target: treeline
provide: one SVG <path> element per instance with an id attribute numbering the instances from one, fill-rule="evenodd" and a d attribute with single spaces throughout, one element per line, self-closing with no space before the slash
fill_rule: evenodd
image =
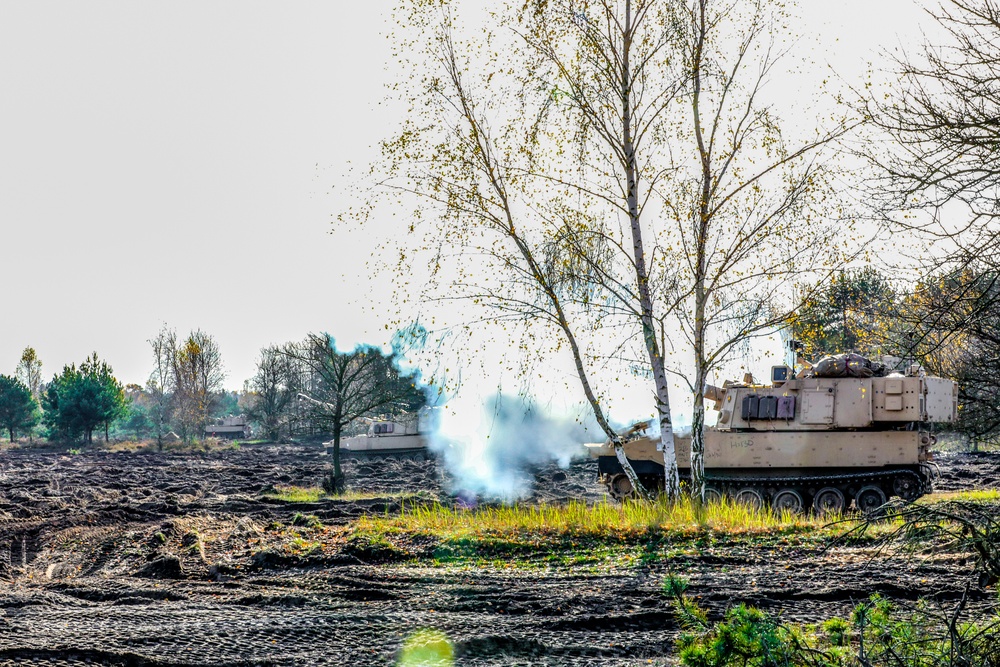
<path id="1" fill-rule="evenodd" d="M 208 422 L 220 415 L 238 412 L 239 396 L 222 388 L 225 375 L 218 346 L 213 337 L 197 329 L 181 341 L 174 331 L 165 327 L 151 342 L 154 351 L 155 369 L 145 387 L 135 384 L 124 385 L 115 375 L 111 366 L 94 352 L 81 363 L 66 365 L 47 382 L 42 380 L 42 362 L 33 348 L 25 348 L 13 376 L 0 375 L 0 423 L 12 443 L 19 434 L 33 438 L 37 432 L 48 440 L 63 442 L 78 441 L 92 443 L 94 431 L 102 431 L 106 442 L 114 435 L 141 438 L 155 436 L 160 444 L 172 432 L 187 442 L 201 437 Z"/>
<path id="2" fill-rule="evenodd" d="M 967 438 L 973 447 L 1000 442 L 1000 269 L 976 263 L 966 263 L 956 268 L 938 270 L 912 285 L 899 285 L 874 268 L 842 272 L 834 281 L 818 285 L 791 322 L 793 335 L 805 344 L 807 357 L 814 359 L 826 354 L 852 351 L 877 359 L 885 355 L 895 357 L 901 364 L 918 363 L 930 373 L 957 380 L 959 387 L 959 419 L 955 429 Z"/>
<path id="3" fill-rule="evenodd" d="M 49 440 L 93 442 L 94 431 L 102 433 L 106 442 L 113 437 L 140 440 L 154 438 L 160 448 L 174 438 L 188 442 L 203 439 L 207 426 L 223 416 L 243 414 L 262 438 L 275 441 L 297 437 L 330 434 L 335 440 L 357 428 L 361 418 L 417 411 L 427 402 L 415 372 L 400 371 L 398 347 L 388 354 L 377 347 L 359 346 L 349 351 L 338 350 L 330 334 L 309 334 L 301 341 L 262 348 L 253 377 L 245 383 L 242 391 L 226 391 L 223 386 L 226 375 L 219 346 L 212 336 L 198 329 L 183 337 L 165 325 L 150 342 L 154 366 L 145 385 L 124 384 L 115 377 L 112 367 L 94 353 L 78 365 L 67 365 L 47 383 L 42 380 L 42 362 L 33 348 L 26 348 L 13 376 L 0 375 L 0 425 L 12 443 L 18 436 L 42 436 Z"/>
<path id="4" fill-rule="evenodd" d="M 128 403 L 123 385 L 115 378 L 111 367 L 94 353 L 78 366 L 68 365 L 48 383 L 41 382 L 41 362 L 34 349 L 29 347 L 24 350 L 14 376 L 0 375 L 0 423 L 12 443 L 18 433 L 32 435 L 36 426 L 43 423 L 48 437 L 63 440 L 80 438 L 91 443 L 95 429 L 103 428 L 107 440 L 110 425 L 127 413 Z"/>

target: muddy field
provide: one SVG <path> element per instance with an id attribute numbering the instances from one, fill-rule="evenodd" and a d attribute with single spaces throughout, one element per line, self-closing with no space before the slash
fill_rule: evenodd
<path id="1" fill-rule="evenodd" d="M 295 514 L 313 514 L 334 532 L 362 513 L 398 511 L 398 493 L 417 490 L 450 501 L 450 481 L 432 462 L 347 463 L 353 489 L 368 492 L 362 501 L 329 500 L 305 505 L 269 500 L 261 493 L 276 485 L 316 486 L 328 462 L 314 447 L 247 447 L 208 454 L 53 453 L 12 450 L 0 453 L 0 665 L 376 665 L 392 664 L 406 635 L 421 628 L 438 628 L 453 641 L 459 665 L 668 665 L 676 629 L 671 608 L 659 589 L 668 572 L 689 577 L 693 592 L 714 614 L 741 600 L 776 611 L 789 620 L 816 621 L 847 610 L 876 590 L 905 601 L 939 590 L 943 605 L 960 595 L 969 567 L 961 561 L 945 558 L 916 564 L 849 547 L 820 550 L 777 544 L 756 548 L 721 544 L 642 567 L 463 568 L 388 562 L 345 543 L 331 552 L 303 559 L 266 548 L 269 529 L 301 520 Z M 534 501 L 602 498 L 593 463 L 583 461 L 562 472 L 555 467 L 537 471 Z M 941 457 L 941 491 L 993 487 L 1000 478 L 1000 455 Z"/>

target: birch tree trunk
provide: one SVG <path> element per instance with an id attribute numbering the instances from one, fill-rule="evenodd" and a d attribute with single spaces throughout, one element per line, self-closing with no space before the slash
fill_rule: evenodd
<path id="1" fill-rule="evenodd" d="M 680 488 L 670 411 L 669 386 L 666 377 L 663 357 L 656 340 L 653 312 L 638 203 L 638 173 L 636 155 L 632 133 L 632 84 L 629 59 L 632 43 L 633 32 L 631 9 L 631 0 L 626 0 L 622 52 L 622 88 L 621 92 L 623 129 L 622 135 L 627 186 L 627 203 L 633 246 L 633 252 L 644 342 L 648 355 L 656 389 L 656 404 L 660 433 L 660 446 L 662 450 L 664 463 L 664 493 L 668 499 L 673 500 L 679 497 Z"/>
<path id="2" fill-rule="evenodd" d="M 706 19 L 707 0 L 700 0 L 694 56 L 692 63 L 692 82 L 693 86 L 692 105 L 693 120 L 701 171 L 701 189 L 695 221 L 694 240 L 695 259 L 693 281 L 694 311 L 693 339 L 695 374 L 693 394 L 691 457 L 691 495 L 700 505 L 704 500 L 705 483 L 704 476 L 704 396 L 708 364 L 705 351 L 706 317 L 706 251 L 709 240 L 711 211 L 710 207 L 713 172 L 711 147 L 706 141 L 701 119 L 702 62 L 707 28 Z"/>
<path id="3" fill-rule="evenodd" d="M 560 302 L 553 293 L 551 297 L 558 317 L 560 326 L 567 338 L 571 348 L 578 376 L 594 415 L 603 431 L 608 435 L 614 448 L 616 457 L 624 473 L 631 483 L 635 496 L 647 500 L 651 500 L 651 494 L 641 483 L 626 455 L 621 437 L 611 426 L 607 421 L 604 411 L 592 389 L 583 361 L 582 355 L 575 337 L 564 316 Z"/>
<path id="4" fill-rule="evenodd" d="M 453 47 L 449 38 L 445 51 L 445 65 L 458 101 L 457 106 L 470 132 L 470 141 L 474 146 L 477 165 L 499 205 L 499 215 L 487 215 L 495 229 L 511 240 L 526 265 L 528 273 L 537 287 L 543 293 L 549 308 L 540 310 L 537 314 L 543 313 L 561 329 L 570 346 L 577 375 L 596 420 L 613 445 L 617 458 L 637 497 L 648 500 L 652 495 L 643 486 L 625 454 L 621 437 L 610 424 L 592 386 L 576 336 L 563 307 L 562 299 L 546 276 L 532 249 L 518 230 L 508 194 L 506 172 L 497 158 L 487 130 L 483 127 L 474 111 L 474 105 L 462 83 L 461 71 L 456 61 Z"/>

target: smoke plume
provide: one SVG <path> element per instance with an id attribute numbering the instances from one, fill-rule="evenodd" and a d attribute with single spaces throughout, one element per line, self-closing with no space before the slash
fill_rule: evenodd
<path id="1" fill-rule="evenodd" d="M 581 421 L 572 417 L 559 417 L 545 414 L 535 402 L 521 398 L 495 394 L 477 406 L 449 404 L 437 411 L 437 417 L 431 437 L 431 447 L 445 463 L 448 470 L 455 478 L 456 492 L 466 492 L 507 501 L 512 501 L 531 494 L 532 468 L 553 462 L 564 468 L 568 467 L 572 458 L 584 455 L 583 441 L 604 440 L 598 429 L 586 427 Z"/>

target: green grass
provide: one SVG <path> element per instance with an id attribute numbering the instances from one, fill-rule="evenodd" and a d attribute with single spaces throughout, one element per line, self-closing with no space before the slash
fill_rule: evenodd
<path id="1" fill-rule="evenodd" d="M 427 494 L 398 494 L 417 498 L 403 503 L 401 508 L 366 514 L 338 530 L 336 538 L 350 544 L 356 555 L 370 562 L 393 562 L 452 567 L 538 568 L 573 567 L 596 571 L 695 557 L 716 550 L 771 548 L 795 553 L 825 548 L 851 533 L 849 543 L 858 546 L 872 545 L 896 531 L 901 525 L 899 516 L 867 524 L 858 516 L 820 517 L 751 509 L 745 505 L 726 501 L 699 508 L 687 497 L 676 503 L 626 502 L 620 505 L 605 502 L 589 505 L 579 500 L 557 505 L 483 505 L 472 510 L 442 505 Z M 287 501 L 308 503 L 327 498 L 319 488 L 281 487 L 271 495 Z M 994 502 L 1000 491 L 979 491 L 929 496 L 927 502 L 955 499 Z M 387 497 L 373 494 L 349 493 L 340 498 Z"/>
<path id="2" fill-rule="evenodd" d="M 918 502 L 925 503 L 932 503 L 942 501 L 992 502 L 1000 500 L 1000 490 L 994 489 L 985 489 L 981 490 L 971 490 L 944 492 L 940 492 L 925 496 L 918 500 Z"/>
<path id="3" fill-rule="evenodd" d="M 326 495 L 320 487 L 279 486 L 262 494 L 265 497 L 271 499 L 289 503 L 313 503 L 317 502 Z"/>

